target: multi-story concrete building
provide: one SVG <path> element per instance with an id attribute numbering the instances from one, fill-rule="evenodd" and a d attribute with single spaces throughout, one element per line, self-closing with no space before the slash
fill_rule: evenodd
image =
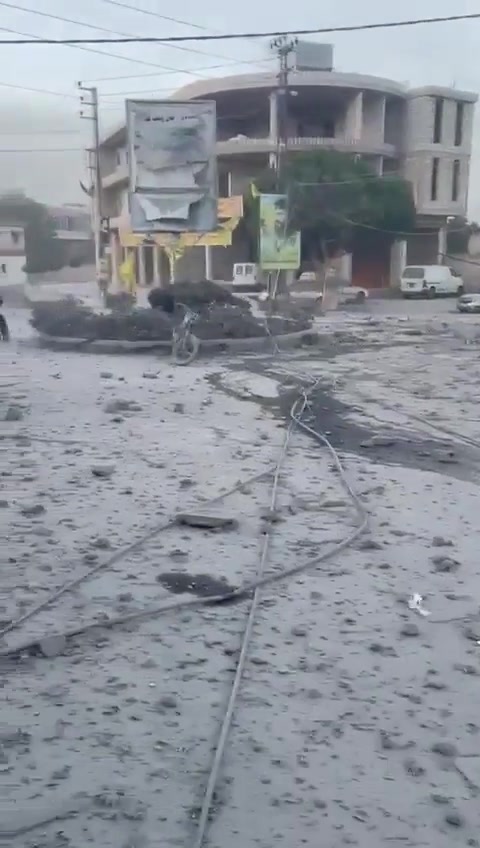
<path id="1" fill-rule="evenodd" d="M 331 149 L 361 156 L 378 176 L 393 173 L 406 177 L 412 184 L 418 217 L 418 233 L 407 240 L 399 239 L 393 250 L 382 247 L 382 239 L 367 256 L 353 257 L 353 278 L 375 285 L 387 284 L 404 262 L 435 261 L 445 250 L 445 224 L 449 216 L 466 214 L 474 110 L 477 94 L 434 86 L 412 89 L 391 80 L 357 74 L 309 70 L 291 72 L 288 99 L 287 133 L 289 153 Z M 215 99 L 217 107 L 217 147 L 220 196 L 241 195 L 255 176 L 265 169 L 276 149 L 278 129 L 277 75 L 261 73 L 194 81 L 175 93 L 174 99 Z M 136 243 L 128 229 L 126 128 L 122 127 L 104 139 L 101 149 L 101 166 L 106 214 L 111 216 L 113 251 L 118 252 L 118 232 L 126 245 Z M 215 279 L 230 279 L 233 261 L 248 261 L 247 246 L 240 233 L 230 248 L 211 248 L 210 255 L 201 248 L 192 248 L 184 258 L 182 272 L 199 279 L 205 275 L 205 261 L 211 274 Z M 161 269 L 156 249 L 148 257 L 149 246 L 139 247 L 140 278 L 158 278 Z"/>

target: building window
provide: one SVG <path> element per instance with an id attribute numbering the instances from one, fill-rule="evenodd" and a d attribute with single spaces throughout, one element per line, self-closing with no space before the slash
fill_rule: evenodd
<path id="1" fill-rule="evenodd" d="M 432 160 L 431 185 L 431 200 L 436 202 L 438 195 L 438 183 L 439 161 L 438 157 Z"/>
<path id="2" fill-rule="evenodd" d="M 444 109 L 444 102 L 443 98 L 435 98 L 434 117 L 434 127 L 433 142 L 437 144 L 441 142 L 442 136 L 443 113 Z"/>
<path id="3" fill-rule="evenodd" d="M 463 136 L 464 114 L 464 103 L 458 101 L 456 104 L 455 131 L 455 135 L 454 142 L 455 146 L 461 146 L 463 142 Z"/>
<path id="4" fill-rule="evenodd" d="M 458 201 L 459 197 L 459 192 L 460 170 L 460 160 L 454 160 L 453 164 L 452 177 L 452 201 Z"/>
<path id="5" fill-rule="evenodd" d="M 229 196 L 229 172 L 220 172 L 218 177 L 219 185 L 219 197 L 225 197 Z"/>

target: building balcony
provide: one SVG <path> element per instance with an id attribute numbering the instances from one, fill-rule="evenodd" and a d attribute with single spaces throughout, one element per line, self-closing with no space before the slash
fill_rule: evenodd
<path id="1" fill-rule="evenodd" d="M 111 188 L 127 182 L 128 180 L 128 166 L 125 164 L 120 164 L 113 171 L 106 175 L 102 175 L 102 187 L 105 189 Z"/>
<path id="2" fill-rule="evenodd" d="M 348 139 L 344 137 L 289 137 L 287 144 L 290 151 L 306 152 L 318 149 L 328 149 L 355 154 L 376 155 L 394 157 L 398 156 L 398 149 L 396 145 L 367 139 Z M 244 136 L 240 136 L 226 140 L 217 141 L 216 150 L 218 156 L 241 156 L 251 154 L 267 154 L 275 152 L 276 144 L 274 140 L 269 138 L 251 138 Z"/>

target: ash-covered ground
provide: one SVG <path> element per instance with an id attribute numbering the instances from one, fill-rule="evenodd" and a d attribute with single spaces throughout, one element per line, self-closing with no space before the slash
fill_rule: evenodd
<path id="1" fill-rule="evenodd" d="M 248 480 L 275 467 L 284 438 L 288 410 L 299 386 L 316 386 L 306 413 L 309 424 L 325 433 L 340 454 L 349 481 L 367 509 L 370 527 L 354 547 L 293 579 L 264 589 L 217 791 L 206 844 L 211 848 L 298 847 L 479 845 L 480 731 L 477 709 L 480 675 L 480 569 L 478 560 L 480 455 L 480 371 L 475 320 L 456 318 L 444 304 L 372 305 L 373 322 L 361 313 L 340 313 L 322 323 L 322 346 L 279 356 L 202 360 L 186 369 L 172 368 L 168 359 L 53 352 L 36 347 L 24 312 L 9 314 L 14 341 L 0 348 L 0 524 L 0 616 L 3 628 L 48 598 L 51 593 L 152 531 L 149 539 L 3 637 L 2 651 L 37 640 L 40 649 L 1 660 L 2 712 L 0 719 L 0 841 L 14 848 L 170 848 L 193 845 L 198 814 L 245 627 L 249 604 L 177 611 L 106 630 L 100 623 L 169 600 L 196 597 L 252 580 L 257 573 L 266 523 L 273 529 L 267 573 L 277 573 L 316 556 L 351 533 L 359 519 L 327 450 L 302 432 L 294 431 L 281 474 L 274 524 L 268 511 L 272 478 Z M 179 510 L 192 509 L 246 481 L 211 511 L 237 519 L 237 528 L 215 531 L 186 527 L 161 528 Z M 68 641 L 44 641 L 44 637 L 97 620 L 100 626 Z M 408 606 L 415 593 L 422 596 L 426 616 Z"/>

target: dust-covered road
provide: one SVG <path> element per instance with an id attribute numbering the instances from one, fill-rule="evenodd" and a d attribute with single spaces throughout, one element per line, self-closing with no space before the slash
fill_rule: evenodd
<path id="1" fill-rule="evenodd" d="M 100 567 L 90 578 L 5 635 L 2 651 L 37 641 L 37 646 L 1 660 L 2 710 L 0 721 L 0 841 L 14 848 L 193 848 L 202 800 L 236 666 L 250 600 L 227 606 L 179 610 L 106 629 L 101 622 L 174 599 L 199 597 L 255 579 L 266 529 L 272 533 L 266 573 L 275 574 L 315 557 L 351 534 L 359 519 L 328 451 L 304 434 L 294 431 L 280 476 L 277 510 L 270 514 L 271 477 L 285 437 L 285 412 L 298 387 L 319 380 L 308 410 L 308 423 L 327 434 L 369 516 L 369 529 L 351 549 L 297 577 L 262 589 L 246 666 L 216 791 L 205 844 L 217 848 L 409 845 L 479 845 L 480 731 L 477 706 L 480 682 L 480 569 L 478 559 L 480 455 L 480 371 L 477 343 L 466 344 L 458 323 L 428 318 L 428 327 L 395 315 L 372 324 L 357 316 L 334 317 L 319 351 L 239 362 L 201 361 L 187 369 L 174 369 L 163 359 L 50 352 L 29 344 L 24 314 L 11 316 L 15 342 L 0 349 L 0 524 L 0 630 L 30 612 L 64 584 Z M 238 521 L 237 528 L 216 531 L 165 525 L 178 510 L 193 509 L 224 492 L 227 497 L 213 509 Z M 66 641 L 43 638 L 97 621 L 99 626 Z M 408 607 L 417 592 L 429 616 Z M 143 538 L 143 543 L 123 556 L 122 549 Z"/>

